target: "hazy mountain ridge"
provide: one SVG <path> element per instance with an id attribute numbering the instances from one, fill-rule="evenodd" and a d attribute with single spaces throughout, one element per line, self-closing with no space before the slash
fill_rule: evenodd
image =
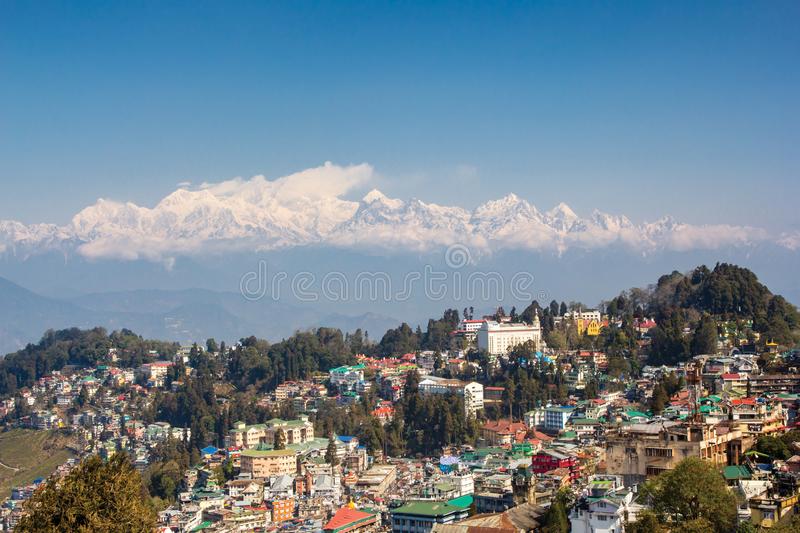
<path id="1" fill-rule="evenodd" d="M 269 300 L 249 301 L 237 294 L 195 289 L 175 291 L 149 290 L 90 294 L 64 300 L 41 296 L 1 277 L 0 279 L 0 354 L 11 352 L 39 339 L 45 330 L 72 327 L 86 328 L 100 326 L 110 330 L 127 328 L 148 337 L 181 342 L 200 341 L 212 337 L 231 342 L 246 336 L 255 335 L 273 341 L 289 336 L 295 331 L 323 325 L 350 331 L 358 328 L 384 331 L 400 322 L 388 317 L 372 313 L 352 316 L 336 313 L 327 313 L 311 308 L 302 308 Z"/>

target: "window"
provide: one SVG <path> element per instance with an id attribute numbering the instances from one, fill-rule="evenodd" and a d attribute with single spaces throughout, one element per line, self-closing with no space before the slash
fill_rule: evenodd
<path id="1" fill-rule="evenodd" d="M 672 449 L 666 448 L 657 448 L 649 447 L 645 449 L 645 455 L 648 457 L 663 457 L 668 458 L 673 456 L 673 452 Z"/>

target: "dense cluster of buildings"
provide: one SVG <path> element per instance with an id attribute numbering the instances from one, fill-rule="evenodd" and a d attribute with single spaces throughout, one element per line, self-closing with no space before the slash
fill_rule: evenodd
<path id="1" fill-rule="evenodd" d="M 699 457 L 717 466 L 740 502 L 740 519 L 768 526 L 794 512 L 800 493 L 800 448 L 785 462 L 748 453 L 762 435 L 779 435 L 796 426 L 800 397 L 800 373 L 796 373 L 797 353 L 776 354 L 781 371 L 765 371 L 755 350 L 723 349 L 674 366 L 643 367 L 638 378 L 608 374 L 609 358 L 598 349 L 559 351 L 547 347 L 537 315 L 530 324 L 491 319 L 462 321 L 452 335 L 462 337 L 488 358 L 489 369 L 470 356 L 470 345 L 441 353 L 430 351 L 380 358 L 358 355 L 356 364 L 334 368 L 303 381 L 286 381 L 257 399 L 261 406 L 287 409 L 295 414 L 258 423 L 233 422 L 223 441 L 202 449 L 200 460 L 185 472 L 176 501 L 158 515 L 161 532 L 216 531 L 323 531 L 335 533 L 389 531 L 406 533 L 537 530 L 555 494 L 564 489 L 573 493 L 575 504 L 568 513 L 573 532 L 621 532 L 647 505 L 636 497 L 641 483 L 673 468 L 686 457 Z M 75 437 L 77 455 L 129 452 L 139 470 L 147 469 L 154 447 L 168 438 L 188 441 L 191 431 L 130 416 L 150 407 L 154 393 L 181 386 L 181 380 L 165 380 L 174 362 L 155 357 L 135 370 L 106 365 L 51 374 L 0 403 L 0 416 L 14 416 L 15 424 L 39 430 L 63 429 Z M 476 421 L 480 430 L 477 442 L 448 447 L 429 457 L 387 457 L 383 450 L 370 450 L 354 436 L 320 435 L 315 429 L 315 413 L 327 401 L 347 409 L 366 395 L 375 398 L 369 414 L 385 426 L 394 419 L 410 371 L 419 373 L 418 390 L 421 395 L 449 395 L 463 403 L 465 418 Z M 524 413 L 503 409 L 510 399 L 501 383 L 487 380 L 513 349 L 523 344 L 534 347 L 538 361 L 557 374 L 566 394 L 556 394 Z M 25 502 L 39 481 L 14 489 L 1 510 L 5 529 L 13 528 Z M 576 310 L 558 320 L 573 320 L 589 335 L 608 326 L 608 318 L 593 310 Z M 656 408 L 655 398 L 666 379 L 678 384 Z M 635 326 L 644 343 L 653 319 L 640 319 Z M 60 468 L 62 474 L 75 464 L 74 458 Z M 230 473 L 221 477 L 223 465 Z"/>

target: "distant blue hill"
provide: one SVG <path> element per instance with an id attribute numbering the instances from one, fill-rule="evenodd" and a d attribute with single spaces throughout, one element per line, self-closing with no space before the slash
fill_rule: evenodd
<path id="1" fill-rule="evenodd" d="M 102 326 L 110 330 L 127 328 L 149 338 L 187 342 L 201 342 L 210 337 L 231 342 L 252 335 L 275 341 L 290 335 L 296 330 L 320 326 L 336 327 L 350 332 L 358 328 L 383 333 L 387 329 L 395 326 L 400 322 L 389 317 L 368 313 L 355 316 L 335 313 L 322 313 L 268 300 L 251 302 L 237 294 L 198 289 L 188 289 L 176 291 L 158 290 L 137 290 L 87 294 L 64 300 L 39 295 L 4 278 L 0 278 L 0 353 L 5 354 L 20 348 L 30 342 L 36 342 L 47 329 Z"/>

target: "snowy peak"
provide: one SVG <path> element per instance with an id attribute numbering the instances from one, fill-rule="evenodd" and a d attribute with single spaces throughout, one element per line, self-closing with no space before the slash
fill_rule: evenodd
<path id="1" fill-rule="evenodd" d="M 579 219 L 577 215 L 566 203 L 562 202 L 546 213 L 547 217 L 554 219 L 563 220 L 574 220 Z"/>
<path id="2" fill-rule="evenodd" d="M 373 189 L 362 198 L 362 204 L 366 204 L 368 206 L 373 206 L 376 208 L 383 208 L 395 210 L 401 209 L 404 205 L 404 201 L 397 199 L 390 199 L 380 191 L 376 189 Z"/>
<path id="3" fill-rule="evenodd" d="M 272 180 L 259 175 L 247 180 L 238 178 L 193 188 L 181 186 L 151 208 L 105 199 L 83 209 L 65 226 L 0 221 L 0 253 L 35 253 L 50 250 L 71 251 L 91 258 L 145 259 L 161 262 L 182 255 L 268 250 L 299 246 L 363 247 L 394 253 L 439 249 L 456 243 L 468 246 L 477 253 L 513 249 L 562 253 L 569 248 L 589 249 L 619 244 L 641 253 L 662 249 L 678 250 L 715 248 L 728 245 L 745 246 L 766 240 L 791 249 L 798 249 L 797 238 L 771 237 L 762 229 L 743 226 L 716 225 L 702 226 L 682 224 L 669 217 L 636 225 L 624 215 L 612 215 L 596 209 L 584 219 L 563 202 L 542 213 L 532 203 L 512 193 L 495 200 L 489 200 L 470 211 L 457 206 L 439 205 L 414 198 L 406 201 L 389 197 L 373 188 L 358 202 L 343 199 L 345 194 L 374 180 L 373 168 L 366 164 L 346 166 L 326 164 Z"/>
<path id="4" fill-rule="evenodd" d="M 545 213 L 544 218 L 545 222 L 558 232 L 569 232 L 580 220 L 576 213 L 566 204 L 562 202 L 550 210 Z"/>

